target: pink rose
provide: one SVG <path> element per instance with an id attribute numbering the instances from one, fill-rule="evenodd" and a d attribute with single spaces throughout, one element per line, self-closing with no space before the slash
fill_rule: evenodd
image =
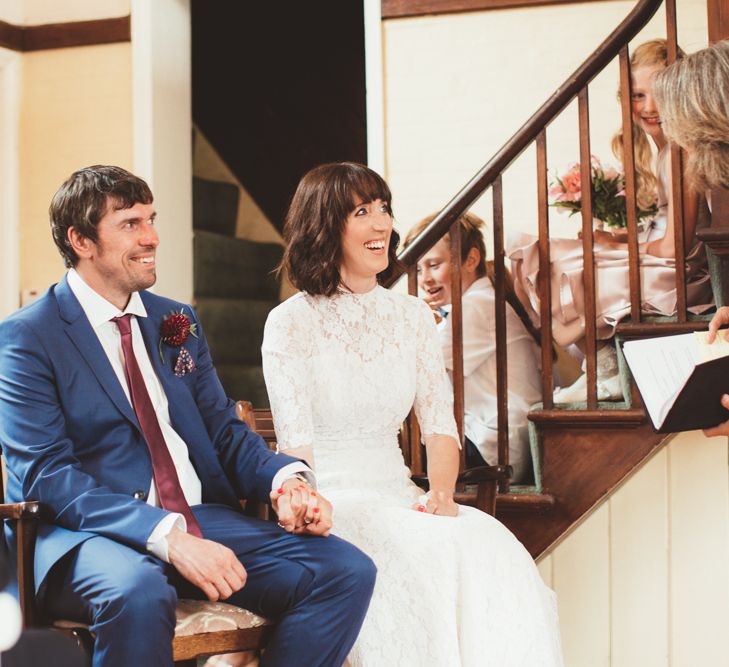
<path id="1" fill-rule="evenodd" d="M 571 201 L 573 202 L 580 201 L 581 197 L 581 175 L 578 167 L 571 170 L 563 176 L 562 181 L 565 192 L 563 199 L 563 201 Z"/>
<path id="2" fill-rule="evenodd" d="M 555 182 L 550 188 L 548 192 L 550 199 L 558 201 L 563 201 L 562 196 L 563 198 L 564 192 L 562 186 L 559 182 Z"/>

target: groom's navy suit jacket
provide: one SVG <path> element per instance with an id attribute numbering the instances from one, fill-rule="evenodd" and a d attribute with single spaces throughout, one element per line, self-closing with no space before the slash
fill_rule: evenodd
<path id="1" fill-rule="evenodd" d="M 139 491 L 147 493 L 153 480 L 150 455 L 134 412 L 91 325 L 64 277 L 38 300 L 0 322 L 0 446 L 7 461 L 7 501 L 38 500 L 51 509 L 55 521 L 40 525 L 35 564 L 35 586 L 40 587 L 53 564 L 78 544 L 97 534 L 145 552 L 148 537 L 166 512 L 134 497 Z M 235 404 L 227 398 L 216 374 L 200 324 L 189 306 L 146 292 L 140 292 L 148 317 L 138 319 L 151 362 L 167 396 L 172 426 L 188 446 L 191 461 L 201 481 L 203 503 L 219 503 L 239 509 L 238 498 L 253 498 L 267 502 L 276 471 L 297 460 L 270 452 L 263 440 L 236 417 Z M 181 309 L 197 324 L 198 338 L 190 336 L 184 344 L 195 363 L 195 371 L 177 378 L 173 371 L 179 349 L 162 345 L 163 362 L 158 348 L 162 318 Z M 13 525 L 6 526 L 6 536 L 12 554 L 16 550 Z"/>

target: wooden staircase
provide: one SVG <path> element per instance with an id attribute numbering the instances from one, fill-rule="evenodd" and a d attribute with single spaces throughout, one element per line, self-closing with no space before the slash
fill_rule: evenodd
<path id="1" fill-rule="evenodd" d="M 452 257 L 460 258 L 460 235 L 456 221 L 487 189 L 492 188 L 494 206 L 493 213 L 498 371 L 501 385 L 499 423 L 499 465 L 508 464 L 505 387 L 506 361 L 504 275 L 504 228 L 502 174 L 529 145 L 536 144 L 540 248 L 541 320 L 547 323 L 542 329 L 543 402 L 529 413 L 535 485 L 503 487 L 496 500 L 497 516 L 514 532 L 535 558 L 546 552 L 662 445 L 668 436 L 654 431 L 624 362 L 620 364 L 627 393 L 623 402 L 598 403 L 596 395 L 596 330 L 587 305 L 586 321 L 588 402 L 564 407 L 552 405 L 552 349 L 549 288 L 549 230 L 547 192 L 546 135 L 548 124 L 573 100 L 578 99 L 582 182 L 589 182 L 589 113 L 587 93 L 588 83 L 616 56 L 620 58 L 625 144 L 632 147 L 632 131 L 628 45 L 659 8 L 663 0 L 640 0 L 626 19 L 443 209 L 433 221 L 400 255 L 412 294 L 417 294 L 415 267 L 419 258 L 449 232 Z M 706 329 L 707 318 L 693 318 L 686 310 L 683 264 L 683 234 L 677 231 L 676 251 L 678 310 L 676 317 L 646 319 L 641 315 L 632 153 L 626 150 L 626 169 L 632 305 L 630 319 L 619 325 L 615 341 Z M 582 235 L 585 260 L 585 298 L 595 294 L 594 261 L 592 255 L 592 216 L 587 205 L 583 217 Z M 726 303 L 721 270 L 716 269 L 729 255 L 722 255 L 721 262 L 710 253 L 716 303 Z M 457 422 L 463 423 L 463 377 L 457 361 L 453 373 Z M 668 53 L 676 46 L 675 0 L 666 0 Z M 729 235 L 710 229 L 706 240 L 716 253 L 729 253 Z M 460 276 L 453 270 L 453 318 L 461 319 Z M 462 359 L 462 343 L 454 320 L 454 360 Z M 474 495 L 467 488 L 456 495 L 459 502 L 472 503 Z M 678 151 L 674 151 L 674 173 L 681 173 Z M 680 197 L 680 180 L 674 179 L 674 202 Z M 683 230 L 680 205 L 675 228 Z"/>
<path id="2" fill-rule="evenodd" d="M 210 349 L 221 381 L 228 396 L 244 396 L 258 407 L 268 407 L 268 399 L 263 376 L 260 350 L 265 322 L 270 310 L 278 304 L 280 287 L 274 271 L 283 254 L 282 246 L 274 243 L 262 243 L 236 238 L 235 233 L 239 193 L 237 186 L 195 177 L 193 184 L 193 226 L 194 296 L 196 309 L 205 329 Z"/>

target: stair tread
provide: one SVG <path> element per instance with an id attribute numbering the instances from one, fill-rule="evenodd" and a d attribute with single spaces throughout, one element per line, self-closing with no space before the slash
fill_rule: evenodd
<path id="1" fill-rule="evenodd" d="M 555 499 L 553 495 L 539 492 L 538 487 L 531 485 L 513 485 L 508 493 L 496 495 L 497 511 L 531 511 L 542 512 L 550 510 L 555 504 Z M 475 500 L 476 491 L 475 487 L 469 487 L 470 491 L 456 492 L 455 497 L 456 502 L 463 504 L 472 505 Z"/>
<path id="2" fill-rule="evenodd" d="M 555 503 L 554 495 L 542 493 L 507 493 L 507 494 L 497 494 L 497 507 L 503 506 L 531 508 L 541 507 L 546 508 L 551 508 Z"/>
<path id="3" fill-rule="evenodd" d="M 260 365 L 261 360 L 260 350 L 263 338 L 264 327 L 270 310 L 277 305 L 276 301 L 262 300 L 215 298 L 197 298 L 196 309 L 207 336 L 212 356 L 217 365 L 226 364 L 249 364 Z"/>
<path id="4" fill-rule="evenodd" d="M 283 247 L 275 243 L 264 243 L 224 236 L 210 232 L 196 231 L 193 238 L 194 278 L 194 293 L 196 297 L 215 296 L 234 298 L 265 299 L 279 299 L 279 282 L 274 272 L 283 255 Z"/>
<path id="5" fill-rule="evenodd" d="M 598 403 L 598 408 L 594 410 L 589 410 L 585 408 L 579 409 L 579 405 L 587 405 L 583 404 L 572 404 L 565 408 L 541 409 L 531 410 L 528 414 L 528 419 L 533 422 L 543 424 L 556 423 L 560 424 L 573 423 L 593 423 L 597 422 L 634 424 L 646 422 L 647 418 L 646 412 L 641 408 L 627 407 L 626 403 Z"/>
<path id="6" fill-rule="evenodd" d="M 240 364 L 216 363 L 217 373 L 227 395 L 234 400 L 248 400 L 255 406 L 261 408 L 267 408 L 269 403 L 262 371 L 260 364 Z"/>

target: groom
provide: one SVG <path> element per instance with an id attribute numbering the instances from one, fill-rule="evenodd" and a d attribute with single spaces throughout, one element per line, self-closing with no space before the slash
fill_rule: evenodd
<path id="1" fill-rule="evenodd" d="M 40 524 L 35 557 L 36 585 L 44 608 L 54 616 L 87 621 L 95 635 L 94 666 L 170 667 L 177 595 L 228 601 L 278 621 L 261 666 L 333 666 L 342 664 L 364 620 L 376 573 L 371 560 L 351 545 L 329 534 L 332 507 L 308 485 L 313 475 L 304 462 L 272 451 L 236 417 L 234 404 L 224 395 L 195 312 L 188 306 L 145 291 L 155 283 L 155 254 L 158 243 L 152 193 L 144 181 L 117 166 L 94 166 L 74 172 L 54 196 L 50 209 L 52 235 L 70 271 L 37 301 L 0 322 L 0 443 L 8 468 L 8 501 L 39 500 L 51 510 L 54 522 Z M 280 517 L 278 526 L 241 515 L 239 498 L 270 501 Z M 12 553 L 15 549 L 16 534 L 10 524 L 5 533 Z"/>

